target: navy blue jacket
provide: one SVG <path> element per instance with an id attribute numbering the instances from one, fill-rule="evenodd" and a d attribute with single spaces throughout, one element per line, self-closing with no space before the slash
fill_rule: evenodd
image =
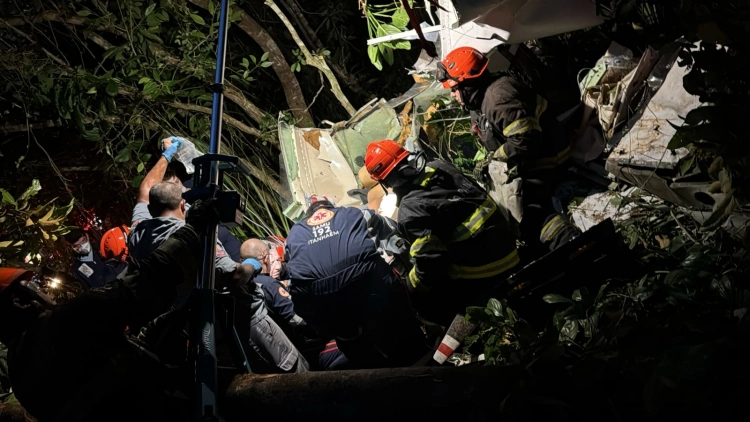
<path id="1" fill-rule="evenodd" d="M 374 214 L 363 214 L 363 210 L 351 207 L 345 208 L 320 208 L 310 217 L 295 224 L 287 237 L 286 246 L 289 259 L 287 266 L 291 283 L 290 289 L 293 295 L 297 292 L 318 295 L 323 295 L 339 291 L 348 283 L 357 280 L 377 267 L 390 273 L 389 267 L 379 255 L 376 242 L 371 236 L 367 224 L 373 219 L 383 218 Z"/>
<path id="2" fill-rule="evenodd" d="M 254 281 L 261 286 L 264 293 L 264 299 L 266 306 L 280 321 L 289 323 L 295 319 L 296 315 L 291 297 L 286 285 L 268 275 L 260 274 L 255 277 Z"/>
<path id="3" fill-rule="evenodd" d="M 101 287 L 113 280 L 125 269 L 126 264 L 120 264 L 116 267 L 106 264 L 98 253 L 99 247 L 98 243 L 91 243 L 92 251 L 90 257 L 91 261 L 84 261 L 77 259 L 73 262 L 71 269 L 76 278 L 83 283 L 85 287 L 94 288 Z"/>

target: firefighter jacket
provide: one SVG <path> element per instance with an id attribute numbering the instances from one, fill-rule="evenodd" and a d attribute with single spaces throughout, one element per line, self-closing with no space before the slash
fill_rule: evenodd
<path id="1" fill-rule="evenodd" d="M 508 162 L 509 168 L 516 167 L 519 174 L 533 171 L 553 168 L 567 160 L 570 154 L 569 143 L 555 117 L 549 113 L 545 113 L 547 106 L 546 100 L 509 75 L 503 75 L 490 83 L 483 92 L 479 92 L 472 99 L 476 104 L 467 104 L 468 109 L 474 109 L 471 113 L 473 126 L 478 132 L 484 146 L 496 159 Z"/>
<path id="2" fill-rule="evenodd" d="M 407 277 L 412 289 L 425 291 L 446 286 L 457 280 L 476 281 L 490 281 L 518 265 L 520 261 L 516 247 L 516 240 L 506 219 L 486 192 L 452 165 L 442 161 L 435 161 L 427 164 L 423 173 L 414 180 L 413 184 L 399 188 L 396 192 L 400 199 L 398 218 L 399 232 L 411 243 L 410 252 L 414 265 Z"/>

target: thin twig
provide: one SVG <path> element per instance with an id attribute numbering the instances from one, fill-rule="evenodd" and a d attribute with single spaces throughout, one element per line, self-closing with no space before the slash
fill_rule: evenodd
<path id="1" fill-rule="evenodd" d="M 688 231 L 679 221 L 678 219 L 672 210 L 670 210 L 670 214 L 671 216 L 689 239 L 696 244 L 700 244 Z"/>
<path id="2" fill-rule="evenodd" d="M 352 117 L 357 111 L 353 106 L 343 92 L 335 76 L 323 57 L 311 53 L 299 36 L 296 30 L 284 13 L 279 8 L 277 4 L 272 0 L 266 0 L 265 4 L 273 10 L 286 27 L 295 42 L 305 57 L 308 64 L 317 68 L 324 73 L 331 85 L 331 90 L 341 104 Z"/>
<path id="3" fill-rule="evenodd" d="M 22 31 L 9 23 L 5 19 L 1 18 L 0 17 L 0 22 L 10 29 L 15 32 L 29 41 L 33 43 L 37 42 L 27 34 Z"/>
<path id="4" fill-rule="evenodd" d="M 323 73 L 319 71 L 319 74 L 321 86 L 308 106 L 304 111 L 308 111 L 312 106 L 315 102 L 319 95 L 325 87 L 325 83 L 323 77 Z"/>

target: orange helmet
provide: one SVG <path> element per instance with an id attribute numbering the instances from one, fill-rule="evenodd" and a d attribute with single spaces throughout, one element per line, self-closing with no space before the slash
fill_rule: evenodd
<path id="1" fill-rule="evenodd" d="M 385 179 L 396 166 L 410 155 L 408 151 L 392 140 L 380 140 L 382 141 L 373 142 L 368 145 L 365 160 L 365 166 L 368 172 L 375 181 L 381 181 Z"/>
<path id="2" fill-rule="evenodd" d="M 128 254 L 127 241 L 127 237 L 130 231 L 127 226 L 123 225 L 123 226 L 113 228 L 104 233 L 100 242 L 100 254 L 104 260 L 116 259 L 124 262 Z"/>
<path id="3" fill-rule="evenodd" d="M 477 78 L 482 75 L 487 68 L 489 61 L 486 56 L 476 49 L 469 47 L 459 47 L 447 54 L 438 67 L 437 80 L 443 83 L 443 87 L 447 89 L 452 88 L 465 80 Z"/>

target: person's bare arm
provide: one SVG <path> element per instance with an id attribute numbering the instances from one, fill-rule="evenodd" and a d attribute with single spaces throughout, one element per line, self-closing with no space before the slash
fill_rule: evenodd
<path id="1" fill-rule="evenodd" d="M 152 187 L 162 181 L 172 156 L 175 153 L 181 142 L 179 137 L 168 137 L 170 138 L 163 139 L 161 147 L 163 154 L 151 170 L 146 175 L 140 184 L 137 202 L 149 203 L 149 192 Z"/>
<path id="2" fill-rule="evenodd" d="M 161 156 L 154 166 L 146 175 L 140 184 L 137 202 L 149 203 L 149 192 L 152 187 L 158 183 L 161 182 L 165 174 L 169 163 L 164 156 Z"/>

